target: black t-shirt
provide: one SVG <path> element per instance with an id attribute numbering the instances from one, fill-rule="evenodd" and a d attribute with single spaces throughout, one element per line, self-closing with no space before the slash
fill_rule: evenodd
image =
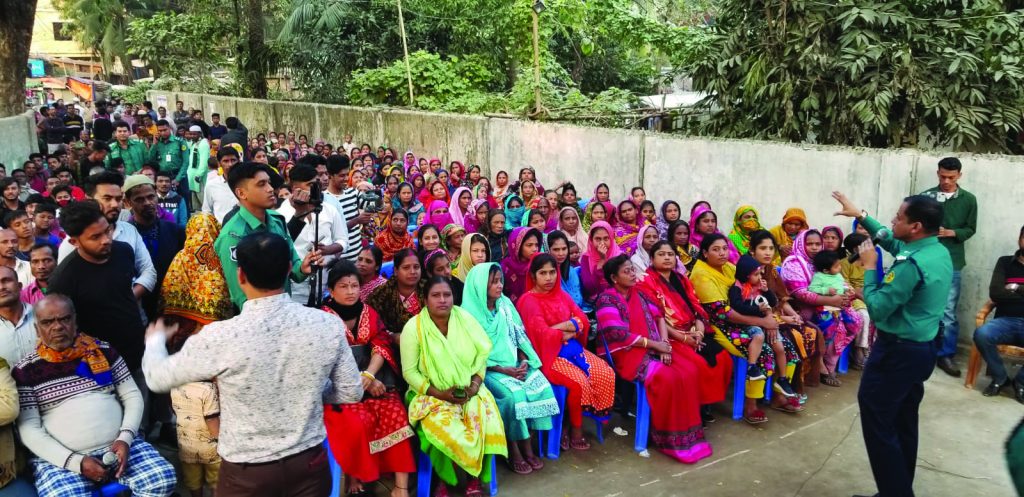
<path id="1" fill-rule="evenodd" d="M 990 285 L 990 293 L 997 305 L 995 317 L 1014 317 L 1019 318 L 1024 317 L 1024 296 L 1020 291 L 1012 292 L 1005 290 L 1006 284 L 1015 283 L 1024 287 L 1024 265 L 1019 261 L 1018 256 L 1002 256 L 998 261 Z"/>
<path id="2" fill-rule="evenodd" d="M 109 118 L 103 117 L 97 117 L 93 122 L 92 134 L 95 140 L 101 140 L 106 142 L 110 142 L 114 130 L 113 128 L 113 124 Z"/>
<path id="3" fill-rule="evenodd" d="M 144 328 L 139 306 L 132 291 L 135 268 L 135 255 L 131 245 L 114 240 L 110 259 L 102 264 L 94 264 L 83 259 L 76 250 L 58 265 L 51 278 L 48 293 L 58 293 L 68 296 L 75 305 L 78 328 L 81 332 L 108 342 L 123 356 L 130 370 L 136 371 L 140 368 L 144 347 Z"/>

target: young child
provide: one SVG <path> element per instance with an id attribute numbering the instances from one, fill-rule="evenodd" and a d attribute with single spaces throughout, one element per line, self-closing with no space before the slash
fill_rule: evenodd
<path id="1" fill-rule="evenodd" d="M 853 308 L 851 303 L 841 308 L 833 306 L 820 306 L 813 322 L 823 331 L 826 347 L 824 357 L 824 362 L 828 374 L 823 374 L 822 382 L 830 386 L 839 386 L 840 382 L 835 375 L 835 368 L 840 354 L 854 339 L 863 325 L 860 316 Z M 815 255 L 813 261 L 816 271 L 808 287 L 808 291 L 823 296 L 847 295 L 854 292 L 841 274 L 843 258 L 836 252 L 824 250 Z"/>
<path id="2" fill-rule="evenodd" d="M 177 437 L 181 467 L 182 481 L 193 497 L 204 497 L 204 483 L 211 489 L 210 496 L 215 496 L 214 491 L 217 485 L 221 460 L 217 452 L 217 441 L 219 434 L 219 397 L 217 387 L 213 382 L 205 381 L 189 383 L 172 389 L 170 395 L 177 422 Z"/>
<path id="3" fill-rule="evenodd" d="M 851 306 L 861 317 L 862 325 L 854 339 L 851 357 L 851 368 L 859 370 L 863 369 L 870 347 L 873 342 L 873 329 L 871 325 L 866 305 L 863 301 L 863 289 L 865 281 L 865 269 L 859 264 L 855 262 L 851 263 L 845 257 L 841 262 L 841 274 L 850 285 L 856 298 L 851 301 Z M 860 245 L 869 238 L 867 234 L 863 234 L 858 231 L 847 236 L 844 240 L 843 244 L 848 253 L 856 253 Z"/>
<path id="4" fill-rule="evenodd" d="M 573 267 L 579 267 L 580 263 L 581 253 L 580 248 L 576 242 L 570 240 L 568 243 L 569 247 L 569 255 L 570 265 Z"/>
<path id="5" fill-rule="evenodd" d="M 748 380 L 760 380 L 773 375 L 775 383 L 786 397 L 795 397 L 796 393 L 786 378 L 786 367 L 792 354 L 787 354 L 781 338 L 777 336 L 769 343 L 765 344 L 765 330 L 757 326 L 749 326 L 738 336 L 729 337 L 733 340 L 748 342 L 748 367 L 747 374 Z M 749 255 L 742 255 L 736 265 L 736 282 L 728 291 L 730 308 L 743 316 L 764 317 L 772 316 L 772 308 L 778 304 L 777 296 L 767 287 L 767 283 L 762 277 L 763 266 Z M 776 361 L 782 362 L 783 370 L 776 374 Z M 766 348 L 771 350 L 774 354 L 765 354 Z"/>

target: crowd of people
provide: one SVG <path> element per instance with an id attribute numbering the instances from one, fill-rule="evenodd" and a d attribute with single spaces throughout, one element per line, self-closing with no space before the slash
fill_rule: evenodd
<path id="1" fill-rule="evenodd" d="M 848 227 L 813 227 L 797 206 L 772 223 L 747 204 L 722 223 L 710 203 L 649 200 L 642 186 L 616 193 L 604 182 L 585 195 L 568 182 L 541 186 L 532 167 L 486 175 L 482 167 L 344 140 L 336 146 L 289 131 L 254 136 L 236 116 L 206 124 L 200 111 L 167 110 L 100 102 L 81 130 L 57 122 L 70 108 L 47 107 L 40 119 L 41 152 L 0 180 L 0 409 L 0 495 L 84 496 L 114 478 L 142 497 L 170 495 L 179 483 L 197 497 L 216 487 L 218 495 L 263 495 L 287 487 L 296 495 L 323 495 L 330 484 L 323 439 L 345 473 L 345 493 L 364 494 L 384 475 L 393 475 L 392 497 L 408 497 L 418 450 L 430 457 L 442 497 L 460 485 L 468 496 L 480 496 L 496 456 L 520 476 L 542 471 L 546 463 L 530 441 L 562 415 L 561 451 L 590 450 L 583 417 L 605 424 L 616 409 L 630 409 L 634 382 L 641 382 L 649 404 L 652 447 L 683 464 L 694 464 L 714 453 L 704 431 L 715 421 L 715 405 L 726 402 L 736 357 L 746 360 L 743 420 L 755 426 L 769 421 L 766 408 L 797 417 L 818 386 L 839 387 L 838 359 L 849 348 L 852 369 L 863 368 L 873 341 L 875 316 L 864 304 L 865 274 L 883 275 L 847 258 L 882 227 L 868 216 Z M 983 356 L 993 366 L 992 396 L 1009 381 L 994 346 L 1023 335 L 1024 229 L 1018 254 L 1000 260 L 991 286 L 998 317 L 979 331 Z M 958 271 L 964 266 L 963 243 L 975 233 L 975 197 L 957 185 L 962 164 L 950 157 L 939 163 L 939 187 L 925 192 L 947 206 L 941 237 Z M 954 374 L 956 296 L 951 294 L 945 367 Z M 169 437 L 178 447 L 179 473 L 146 441 Z M 1024 378 L 1013 382 L 1017 400 L 1024 403 Z M 768 378 L 773 394 L 764 402 Z"/>

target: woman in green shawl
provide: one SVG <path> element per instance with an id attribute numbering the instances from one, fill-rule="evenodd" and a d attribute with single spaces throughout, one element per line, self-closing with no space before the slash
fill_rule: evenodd
<path id="1" fill-rule="evenodd" d="M 506 437 L 498 407 L 491 393 L 483 383 L 491 347 L 490 339 L 471 314 L 453 305 L 452 289 L 448 280 L 439 276 L 432 276 L 423 288 L 426 307 L 405 324 L 400 345 L 402 372 L 409 387 L 406 397 L 410 421 L 419 436 L 421 450 L 430 457 L 434 470 L 442 480 L 437 495 L 448 496 L 448 486 L 458 485 L 456 467 L 468 474 L 465 496 L 480 497 L 482 493 L 480 480 L 491 481 L 489 456 L 499 455 L 507 457 Z"/>
<path id="2" fill-rule="evenodd" d="M 765 229 L 760 225 L 759 218 L 759 214 L 753 206 L 748 205 L 744 205 L 739 207 L 734 216 L 733 225 L 733 229 L 728 236 L 738 251 L 740 255 L 746 254 L 749 250 L 750 234 L 755 231 Z"/>
<path id="3" fill-rule="evenodd" d="M 516 473 L 527 474 L 543 468 L 543 461 L 533 453 L 529 430 L 546 431 L 552 428 L 551 417 L 558 414 L 559 408 L 550 384 L 539 370 L 541 362 L 525 333 L 525 329 L 518 312 L 509 298 L 503 295 L 503 278 L 500 266 L 494 262 L 476 265 L 469 271 L 463 296 L 463 308 L 481 324 L 493 346 L 488 358 L 485 384 L 495 397 L 504 423 L 509 452 L 509 464 Z"/>

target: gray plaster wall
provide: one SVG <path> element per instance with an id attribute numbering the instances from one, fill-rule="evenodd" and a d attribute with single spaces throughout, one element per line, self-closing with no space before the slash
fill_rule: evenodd
<path id="1" fill-rule="evenodd" d="M 657 204 L 666 199 L 677 200 L 686 212 L 696 200 L 708 200 L 718 213 L 720 229 L 729 231 L 736 208 L 743 203 L 756 206 L 766 227 L 778 224 L 787 207 L 802 206 L 814 226 L 836 225 L 849 232 L 850 220 L 832 216 L 837 207 L 829 193 L 841 189 L 870 213 L 888 223 L 904 197 L 936 185 L 935 173 L 940 155 L 913 150 L 885 150 L 816 146 L 769 142 L 682 137 L 638 131 L 597 128 L 499 118 L 288 102 L 276 102 L 153 91 L 150 100 L 164 94 L 170 103 L 177 99 L 210 112 L 215 109 L 227 118 L 226 109 L 233 109 L 255 136 L 257 132 L 291 130 L 336 144 L 350 131 L 356 142 L 390 146 L 400 153 L 410 148 L 418 155 L 480 164 L 489 178 L 502 169 L 514 177 L 522 166 L 534 165 L 541 183 L 549 188 L 566 180 L 573 181 L 581 196 L 588 197 L 599 182 L 609 183 L 613 199 L 625 198 L 632 186 L 642 185 Z M 979 232 L 967 243 L 968 265 L 963 274 L 961 311 L 962 339 L 967 340 L 973 330 L 973 316 L 987 298 L 987 284 L 996 257 L 1014 252 L 1024 215 L 1024 157 L 960 154 L 965 167 L 962 187 L 979 196 Z"/>
<path id="2" fill-rule="evenodd" d="M 34 152 L 39 152 L 35 120 L 33 111 L 29 111 L 20 115 L 0 118 L 0 163 L 5 164 L 7 174 L 18 168 L 28 159 L 28 155 Z"/>

